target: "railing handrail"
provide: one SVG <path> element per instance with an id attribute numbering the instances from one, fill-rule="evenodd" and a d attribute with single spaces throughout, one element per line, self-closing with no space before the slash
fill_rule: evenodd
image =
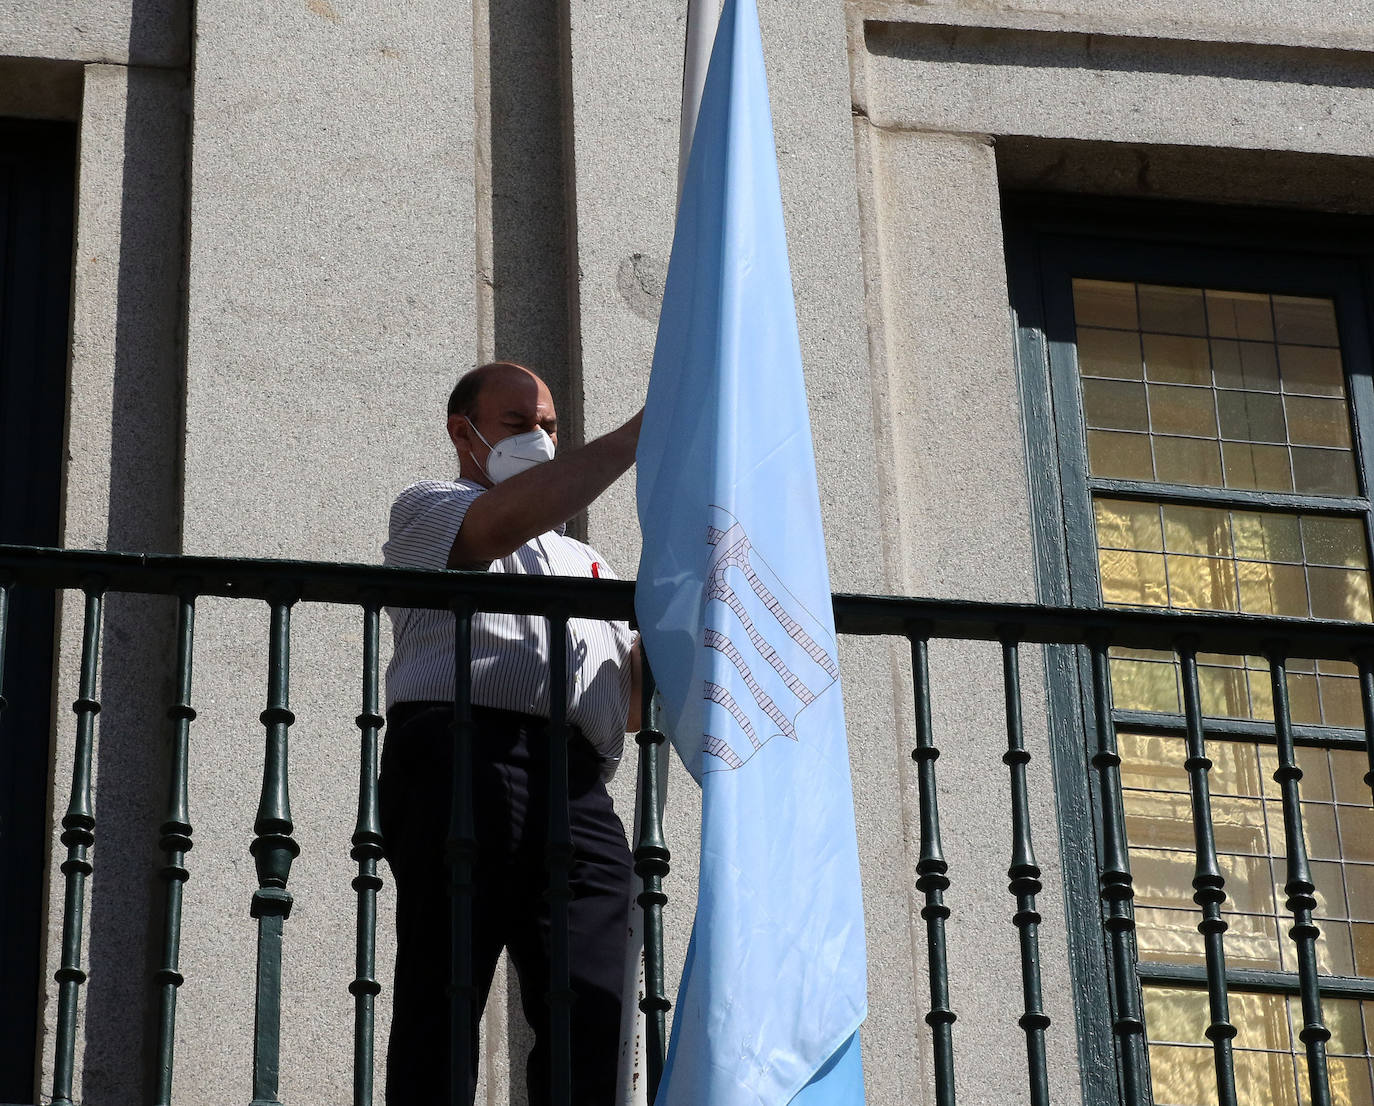
<path id="1" fill-rule="evenodd" d="M 515 575 L 459 570 L 427 570 L 352 563 L 80 550 L 0 544 L 0 583 L 79 589 L 96 581 L 102 591 L 245 598 L 447 610 L 458 600 L 472 600 L 482 611 L 542 615 L 555 603 L 573 617 L 634 620 L 634 581 Z M 942 639 L 1076 645 L 1107 641 L 1116 646 L 1173 650 L 1184 640 L 1203 652 L 1256 654 L 1276 642 L 1288 656 L 1342 661 L 1374 648 L 1374 625 L 1334 620 L 1198 611 L 1087 607 L 839 593 L 833 596 L 837 632 L 860 636 L 919 635 Z"/>

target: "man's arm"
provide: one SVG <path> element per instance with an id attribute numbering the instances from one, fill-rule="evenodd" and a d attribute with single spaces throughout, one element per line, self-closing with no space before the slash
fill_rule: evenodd
<path id="1" fill-rule="evenodd" d="M 621 427 L 587 444 L 501 482 L 476 498 L 468 509 L 449 554 L 448 568 L 486 567 L 491 561 L 507 556 L 530 539 L 560 525 L 584 509 L 633 464 L 642 415 L 642 410 Z"/>

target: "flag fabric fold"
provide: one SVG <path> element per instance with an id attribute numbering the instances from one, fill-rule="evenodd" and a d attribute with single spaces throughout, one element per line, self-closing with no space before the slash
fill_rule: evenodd
<path id="1" fill-rule="evenodd" d="M 755 0 L 726 0 L 713 50 L 682 195 L 638 453 L 638 504 L 643 540 L 636 601 L 638 621 L 664 705 L 664 726 L 703 791 L 700 890 L 658 1106 L 856 1106 L 864 1101 L 857 1031 L 867 1009 L 863 917 L 836 638 L 761 42 Z"/>

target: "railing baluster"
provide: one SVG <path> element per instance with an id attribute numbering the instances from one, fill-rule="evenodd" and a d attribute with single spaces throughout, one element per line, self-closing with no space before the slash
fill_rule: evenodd
<path id="1" fill-rule="evenodd" d="M 7 574 L 0 576 L 0 717 L 8 705 L 4 695 L 5 667 L 5 655 L 8 621 L 9 591 L 12 584 L 12 578 Z"/>
<path id="2" fill-rule="evenodd" d="M 159 992 L 159 1013 L 155 1081 L 155 1100 L 158 1106 L 168 1106 L 171 1101 L 174 1060 L 177 993 L 184 979 L 178 968 L 184 886 L 189 878 L 185 855 L 192 849 L 192 826 L 189 821 L 188 768 L 190 723 L 196 717 L 191 701 L 194 636 L 195 596 L 189 589 L 180 595 L 177 638 L 176 700 L 166 713 L 173 726 L 172 756 L 165 818 L 159 829 L 159 846 L 167 859 L 159 874 L 165 885 L 162 967 L 153 976 Z"/>
<path id="3" fill-rule="evenodd" d="M 1106 906 L 1104 925 L 1108 933 L 1113 967 L 1113 1031 L 1119 1043 L 1124 1099 L 1127 1106 L 1137 1106 L 1147 1101 L 1142 1013 L 1134 968 L 1133 939 L 1134 922 L 1132 909 L 1133 889 L 1124 823 L 1116 733 L 1111 714 L 1112 709 L 1107 642 L 1099 639 L 1091 644 L 1096 742 L 1092 763 L 1098 774 L 1103 846 L 1103 859 L 1100 875 L 1100 896 Z"/>
<path id="4" fill-rule="evenodd" d="M 1044 1012 L 1038 938 L 1039 915 L 1036 897 L 1042 889 L 1041 872 L 1034 852 L 1030 817 L 1027 766 L 1031 758 L 1024 744 L 1018 644 L 1013 635 L 1002 640 L 1004 687 L 1008 748 L 1002 759 L 1010 770 L 1013 838 L 1008 890 L 1016 898 L 1016 912 L 1013 919 L 1019 935 L 1024 1011 L 1018 1022 L 1026 1036 L 1030 1099 L 1032 1106 L 1049 1106 L 1049 1095 L 1045 1032 L 1051 1021 Z"/>
<path id="5" fill-rule="evenodd" d="M 378 735 L 384 719 L 379 710 L 379 606 L 373 601 L 364 606 L 362 710 L 355 721 L 361 733 L 357 816 L 350 855 L 358 864 L 358 873 L 351 883 L 357 895 L 355 978 L 348 988 L 355 998 L 354 1049 L 354 1106 L 372 1106 L 374 1073 L 374 1005 L 380 986 L 376 978 L 376 941 L 377 895 L 382 886 L 377 866 L 383 852 L 378 799 Z"/>
<path id="6" fill-rule="evenodd" d="M 278 1091 L 280 1055 L 281 979 L 283 925 L 291 910 L 292 894 L 286 889 L 292 863 L 300 849 L 291 835 L 293 830 L 289 801 L 288 756 L 288 729 L 295 719 L 289 708 L 289 659 L 290 611 L 293 599 L 284 597 L 271 601 L 267 707 L 259 717 L 266 731 L 263 783 L 251 851 L 255 859 L 259 885 L 252 898 L 251 915 L 258 920 L 258 939 L 253 1068 L 253 1106 L 279 1106 Z"/>
<path id="7" fill-rule="evenodd" d="M 915 706 L 916 746 L 911 755 L 917 766 L 920 833 L 917 888 L 926 896 L 921 914 L 927 926 L 931 1008 L 925 1019 L 932 1030 L 934 1054 L 937 1106 L 952 1106 L 956 1101 L 952 1029 L 956 1014 L 950 1009 L 945 924 L 951 913 L 942 898 L 950 883 L 941 845 L 935 766 L 939 753 L 932 736 L 928 650 L 929 625 L 921 624 L 907 629 L 911 647 Z"/>
<path id="8" fill-rule="evenodd" d="M 1218 1100 L 1219 1106 L 1236 1106 L 1237 1099 L 1232 1041 L 1237 1031 L 1230 1019 L 1223 935 L 1228 927 L 1221 914 L 1226 898 L 1224 878 L 1219 867 L 1212 818 L 1208 772 L 1213 763 L 1206 756 L 1195 648 L 1189 642 L 1178 650 L 1181 663 L 1187 733 L 1186 737 L 1187 757 L 1184 766 L 1188 775 L 1195 845 L 1194 899 L 1203 912 L 1198 928 L 1204 940 L 1209 998 L 1210 1023 L 1205 1032 L 1213 1044 Z"/>
<path id="9" fill-rule="evenodd" d="M 1332 1106 L 1326 1055 L 1326 1043 L 1331 1034 L 1323 1024 L 1318 979 L 1316 944 L 1320 931 L 1313 921 L 1313 912 L 1317 904 L 1303 833 L 1299 786 L 1303 773 L 1296 763 L 1286 678 L 1286 650 L 1279 644 L 1268 649 L 1271 678 L 1277 749 L 1279 765 L 1273 776 L 1281 790 L 1286 852 L 1286 906 L 1293 914 L 1294 924 L 1289 933 L 1296 946 L 1299 974 L 1299 984 L 1304 1025 L 1298 1037 L 1305 1044 L 1312 1106 Z"/>
<path id="10" fill-rule="evenodd" d="M 567 717 L 567 612 L 559 605 L 551 605 L 547 614 L 550 637 L 550 697 L 548 807 L 549 816 L 546 860 L 549 876 L 548 897 L 550 912 L 550 967 L 548 1000 L 550 1024 L 550 1100 L 553 1106 L 568 1106 L 571 1102 L 571 1008 L 569 911 L 572 852 L 569 801 L 569 767 Z"/>
<path id="11" fill-rule="evenodd" d="M 474 610 L 471 600 L 459 599 L 450 606 L 455 618 L 455 685 L 449 826 L 445 849 L 451 906 L 450 989 L 450 1101 L 460 1103 L 460 1092 L 467 1082 L 471 1051 L 471 1041 L 478 1015 L 472 965 L 474 877 L 477 848 L 473 810 L 473 723 L 471 707 L 471 635 Z"/>
<path id="12" fill-rule="evenodd" d="M 83 585 L 85 596 L 81 669 L 78 697 L 72 707 L 78 719 L 70 801 L 62 823 L 62 843 L 68 847 L 68 857 L 61 866 L 65 884 L 61 966 L 54 976 L 59 985 L 52 1106 L 72 1106 L 79 990 L 87 975 L 80 967 L 86 878 L 93 872 L 88 853 L 94 843 L 94 820 L 91 790 L 95 716 L 101 708 L 96 693 L 102 614 L 103 585 L 97 581 L 88 581 Z"/>
<path id="13" fill-rule="evenodd" d="M 1359 669 L 1361 694 L 1365 736 L 1365 749 L 1369 768 L 1364 777 L 1364 781 L 1374 793 L 1374 652 L 1362 651 L 1357 658 Z M 0 699 L 1 707 L 4 699 Z"/>
<path id="14" fill-rule="evenodd" d="M 666 1015 L 671 1006 L 664 988 L 663 908 L 668 900 L 662 889 L 663 879 L 670 871 L 670 855 L 663 832 L 660 766 L 661 755 L 666 739 L 660 728 L 660 707 L 654 694 L 655 684 L 646 660 L 643 667 L 641 714 L 644 723 L 636 738 L 639 747 L 638 770 L 639 774 L 637 823 L 641 832 L 634 849 L 635 871 L 642 879 L 643 889 L 636 899 L 643 912 L 645 993 L 638 1006 L 646 1016 L 647 1101 L 653 1102 L 661 1079 L 666 1053 Z"/>

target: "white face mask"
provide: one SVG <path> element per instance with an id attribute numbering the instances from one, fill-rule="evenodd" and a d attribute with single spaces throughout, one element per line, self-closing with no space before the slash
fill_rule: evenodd
<path id="1" fill-rule="evenodd" d="M 555 454 L 555 447 L 549 435 L 541 428 L 501 439 L 493 447 L 469 419 L 468 424 L 490 451 L 485 465 L 476 462 L 493 485 L 497 484 L 539 464 L 552 460 Z"/>

